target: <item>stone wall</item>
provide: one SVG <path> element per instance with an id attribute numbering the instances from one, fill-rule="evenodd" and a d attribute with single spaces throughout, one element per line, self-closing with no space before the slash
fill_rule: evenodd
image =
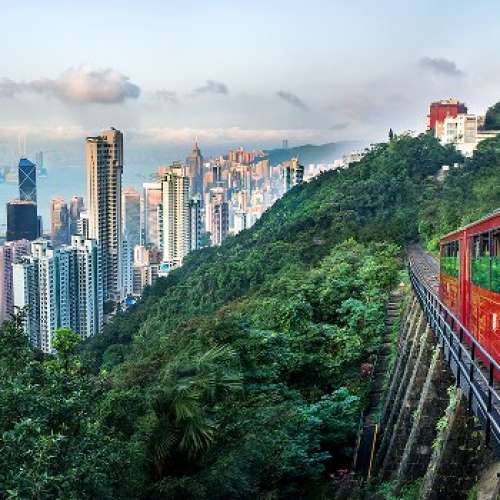
<path id="1" fill-rule="evenodd" d="M 475 417 L 468 411 L 466 399 L 460 390 L 455 387 L 455 382 L 444 361 L 439 347 L 416 298 L 409 290 L 408 307 L 401 313 L 398 352 L 392 371 L 379 424 L 380 431 L 370 485 L 366 490 L 365 498 L 385 498 L 380 492 L 389 490 L 397 498 L 406 498 L 405 493 L 411 485 L 414 497 L 425 499 L 462 499 L 475 498 L 483 500 L 497 500 L 500 489 L 500 463 L 493 453 L 484 443 L 484 435 Z"/>

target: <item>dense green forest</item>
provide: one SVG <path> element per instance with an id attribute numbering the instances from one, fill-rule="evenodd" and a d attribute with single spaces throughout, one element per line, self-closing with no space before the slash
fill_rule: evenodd
<path id="1" fill-rule="evenodd" d="M 69 331 L 58 332 L 58 355 L 48 360 L 28 347 L 17 319 L 0 328 L 0 494 L 10 498 L 198 498 L 202 499 L 265 498 L 330 498 L 340 471 L 349 467 L 360 413 L 365 403 L 368 380 L 366 369 L 379 345 L 384 326 L 384 310 L 389 291 L 397 283 L 404 244 L 422 238 L 432 248 L 440 234 L 499 206 L 500 139 L 485 141 L 472 160 L 465 161 L 453 148 L 444 148 L 432 137 L 425 134 L 415 137 L 403 135 L 373 147 L 363 159 L 346 170 L 324 173 L 316 179 L 292 190 L 263 215 L 254 227 L 226 240 L 222 246 L 195 252 L 186 259 L 185 265 L 149 289 L 138 304 L 109 323 L 103 334 L 80 347 Z M 436 179 L 442 165 L 461 164 L 442 181 Z"/>

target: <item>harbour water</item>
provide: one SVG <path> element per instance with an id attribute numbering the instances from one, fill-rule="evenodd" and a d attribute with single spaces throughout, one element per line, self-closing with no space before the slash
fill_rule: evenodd
<path id="1" fill-rule="evenodd" d="M 50 231 L 50 199 L 59 195 L 69 201 L 73 195 L 86 196 L 86 174 L 84 165 L 69 165 L 67 166 L 51 166 L 47 168 L 48 173 L 47 177 L 37 177 L 37 184 L 38 214 L 42 215 L 44 232 Z M 140 189 L 143 182 L 149 181 L 156 169 L 155 164 L 147 165 L 129 164 L 124 166 L 123 181 L 123 187 L 131 186 Z M 6 231 L 6 203 L 11 200 L 20 197 L 17 183 L 0 182 L 0 234 L 4 235 Z"/>

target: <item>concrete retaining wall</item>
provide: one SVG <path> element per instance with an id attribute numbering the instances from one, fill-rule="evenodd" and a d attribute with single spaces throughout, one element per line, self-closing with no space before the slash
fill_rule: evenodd
<path id="1" fill-rule="evenodd" d="M 484 436 L 474 416 L 468 412 L 465 397 L 455 386 L 454 380 L 442 358 L 441 352 L 429 327 L 416 297 L 409 290 L 408 305 L 401 317 L 398 350 L 386 396 L 380 423 L 381 431 L 376 454 L 372 483 L 389 484 L 393 495 L 399 497 L 410 484 L 421 499 L 459 499 L 475 498 L 485 500 L 497 500 L 500 489 L 500 463 L 484 443 Z M 375 492 L 378 488 L 372 484 L 370 490 Z M 376 494 L 371 493 L 372 498 L 383 498 Z"/>

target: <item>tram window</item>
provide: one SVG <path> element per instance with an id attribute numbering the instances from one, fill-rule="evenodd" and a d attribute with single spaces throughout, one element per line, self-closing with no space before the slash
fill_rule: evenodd
<path id="1" fill-rule="evenodd" d="M 453 241 L 452 242 L 446 243 L 441 246 L 441 271 L 445 274 L 452 276 L 458 276 L 459 272 L 459 261 L 458 257 L 459 253 L 459 241 Z"/>
<path id="2" fill-rule="evenodd" d="M 500 230 L 497 230 L 492 233 L 492 256 L 495 256 L 500 257 Z"/>
<path id="3" fill-rule="evenodd" d="M 441 252 L 440 252 L 442 257 L 457 257 L 459 252 L 459 246 L 458 241 L 452 241 L 454 242 L 447 243 L 441 246 Z"/>
<path id="4" fill-rule="evenodd" d="M 491 246 L 492 250 L 491 267 L 491 290 L 496 292 L 500 292 L 500 228 L 492 232 L 492 237 Z"/>
<path id="5" fill-rule="evenodd" d="M 489 233 L 483 233 L 474 237 L 473 242 L 473 254 L 474 258 L 478 258 L 490 255 L 489 242 Z"/>
<path id="6" fill-rule="evenodd" d="M 472 264 L 472 280 L 474 284 L 483 288 L 490 288 L 490 242 L 489 233 L 487 232 L 474 236 L 472 244 L 472 251 L 473 255 Z"/>

